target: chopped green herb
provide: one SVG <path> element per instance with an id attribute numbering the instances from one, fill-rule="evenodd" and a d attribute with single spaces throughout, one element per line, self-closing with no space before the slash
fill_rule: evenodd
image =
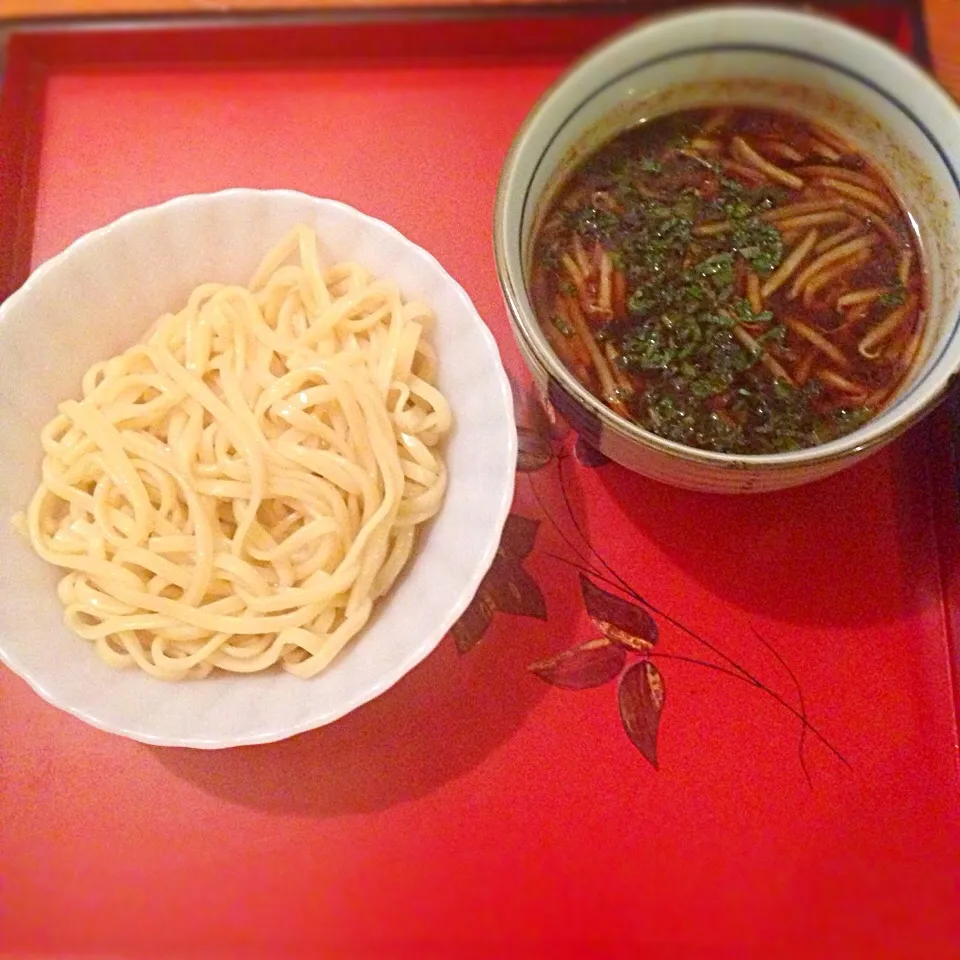
<path id="1" fill-rule="evenodd" d="M 685 219 L 692 219 L 695 215 L 697 211 L 699 203 L 699 199 L 693 194 L 688 193 L 677 201 L 674 205 L 672 209 L 674 216 Z"/>
<path id="2" fill-rule="evenodd" d="M 773 325 L 765 331 L 755 338 L 758 345 L 763 347 L 770 343 L 774 343 L 780 346 L 783 345 L 787 332 L 787 328 L 782 325 Z"/>
<path id="3" fill-rule="evenodd" d="M 742 257 L 748 261 L 753 269 L 762 276 L 770 274 L 781 262 L 783 255 L 783 243 L 781 234 L 774 226 L 755 217 L 738 223 L 733 232 L 732 239 L 733 246 Z"/>
<path id="4" fill-rule="evenodd" d="M 733 276 L 732 264 L 733 260 L 731 253 L 721 253 L 708 258 L 697 265 L 695 271 L 701 276 L 715 278 L 717 284 L 732 284 Z"/>
<path id="5" fill-rule="evenodd" d="M 881 306 L 892 307 L 900 306 L 904 304 L 906 299 L 906 291 L 902 286 L 898 286 L 882 294 L 878 297 L 876 302 Z"/>
<path id="6" fill-rule="evenodd" d="M 654 304 L 653 300 L 648 298 L 642 289 L 637 289 L 630 297 L 627 305 L 630 312 L 636 314 L 645 314 L 651 310 Z"/>
<path id="7" fill-rule="evenodd" d="M 567 220 L 570 230 L 588 238 L 606 239 L 618 225 L 618 217 L 607 208 L 592 206 L 579 207 L 567 215 Z"/>
<path id="8" fill-rule="evenodd" d="M 773 315 L 772 311 L 766 310 L 759 313 L 754 313 L 749 301 L 744 298 L 737 298 L 732 305 L 734 312 L 738 322 L 747 323 L 766 323 L 773 319 Z"/>
<path id="9" fill-rule="evenodd" d="M 560 262 L 559 251 L 553 247 L 545 247 L 538 252 L 539 261 L 543 267 L 554 270 L 558 269 Z"/>
<path id="10" fill-rule="evenodd" d="M 837 407 L 837 394 L 813 376 L 801 387 L 773 377 L 759 359 L 767 352 L 791 371 L 801 355 L 793 333 L 779 319 L 786 306 L 786 290 L 773 294 L 769 308 L 756 312 L 743 294 L 747 271 L 766 278 L 782 264 L 785 252 L 780 230 L 764 218 L 764 212 L 798 199 L 797 193 L 772 184 L 753 186 L 725 172 L 720 164 L 687 149 L 708 112 L 687 111 L 643 123 L 623 133 L 577 170 L 565 197 L 570 208 L 545 244 L 549 256 L 570 249 L 571 238 L 578 236 L 590 258 L 598 242 L 627 283 L 624 298 L 618 285 L 612 291 L 615 319 L 597 327 L 596 315 L 588 318 L 596 340 L 615 347 L 617 368 L 635 383 L 633 395 L 621 397 L 636 423 L 677 442 L 712 450 L 741 453 L 772 453 L 812 446 L 850 431 L 871 413 L 857 407 Z M 906 290 L 892 286 L 875 301 L 884 308 L 905 303 Z M 757 128 L 744 127 L 748 137 L 778 121 L 774 112 L 764 112 Z M 555 289 L 568 296 L 577 295 L 573 285 L 558 271 Z M 806 315 L 811 323 L 827 328 L 834 318 L 817 317 L 817 300 Z M 574 333 L 563 317 L 552 317 L 553 325 L 566 337 Z M 748 328 L 757 346 L 747 349 L 741 342 L 740 324 Z M 810 135 L 801 121 L 786 119 L 800 139 Z M 587 281 L 587 295 L 599 297 L 600 286 L 594 274 Z M 727 139 L 736 125 L 710 135 Z M 720 229 L 699 230 L 704 224 L 724 224 Z M 551 302 L 543 314 L 551 317 Z"/>

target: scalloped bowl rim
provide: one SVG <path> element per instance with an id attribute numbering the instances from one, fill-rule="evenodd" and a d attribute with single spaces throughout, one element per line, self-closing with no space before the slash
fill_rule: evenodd
<path id="1" fill-rule="evenodd" d="M 515 492 L 515 471 L 508 468 L 509 477 L 497 499 L 494 522 L 485 548 L 444 617 L 396 667 L 352 697 L 297 724 L 224 740 L 199 737 L 172 737 L 131 730 L 103 720 L 49 692 L 43 680 L 22 666 L 0 637 L 0 661 L 49 704 L 98 729 L 150 745 L 206 749 L 220 749 L 276 742 L 330 724 L 386 692 L 435 650 L 473 600 L 496 555 Z M 104 237 L 133 221 L 190 203 L 255 194 L 259 196 L 284 196 L 305 200 L 346 213 L 375 230 L 387 233 L 443 276 L 485 342 L 497 380 L 500 400 L 504 403 L 509 424 L 513 427 L 514 415 L 512 391 L 495 338 L 461 284 L 443 266 L 436 257 L 388 223 L 339 200 L 314 196 L 301 191 L 236 187 L 214 192 L 183 194 L 157 204 L 129 211 L 112 221 L 81 235 L 32 271 L 27 280 L 0 305 L 0 325 L 15 304 L 83 248 L 95 245 Z M 516 464 L 518 438 L 515 428 L 505 430 L 507 442 L 505 457 L 507 464 Z M 362 641 L 363 631 L 356 640 Z M 255 683 L 255 677 L 246 678 Z"/>

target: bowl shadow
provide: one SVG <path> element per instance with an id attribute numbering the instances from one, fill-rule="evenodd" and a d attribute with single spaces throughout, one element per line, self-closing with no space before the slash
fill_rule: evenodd
<path id="1" fill-rule="evenodd" d="M 575 594 L 552 591 L 548 599 L 549 621 L 496 613 L 482 639 L 469 651 L 460 653 L 451 636 L 445 638 L 435 652 L 388 691 L 334 723 L 276 743 L 215 751 L 146 747 L 167 770 L 220 798 L 265 811 L 327 816 L 376 811 L 429 793 L 473 770 L 520 728 L 529 712 L 549 688 L 526 671 L 529 663 L 542 657 L 577 614 Z"/>
<path id="2" fill-rule="evenodd" d="M 651 539 L 681 570 L 715 596 L 748 612 L 797 624 L 842 626 L 893 621 L 928 603 L 928 593 L 918 581 L 918 572 L 930 566 L 930 523 L 924 457 L 928 437 L 922 427 L 857 465 L 826 479 L 786 491 L 752 495 L 703 494 L 679 489 L 644 478 L 612 463 L 595 472 L 607 495 L 614 501 L 627 524 Z M 570 483 L 584 482 L 571 472 Z M 578 490 L 575 500 L 589 494 Z"/>

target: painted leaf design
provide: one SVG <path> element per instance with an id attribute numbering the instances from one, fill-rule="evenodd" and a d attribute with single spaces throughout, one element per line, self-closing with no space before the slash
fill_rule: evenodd
<path id="1" fill-rule="evenodd" d="M 574 448 L 574 452 L 577 459 L 584 466 L 593 468 L 602 466 L 611 462 L 608 457 L 586 441 L 582 437 L 578 436 Z"/>
<path id="2" fill-rule="evenodd" d="M 532 552 L 540 524 L 538 520 L 511 513 L 506 521 L 498 550 L 499 554 L 519 560 L 525 558 Z"/>
<path id="3" fill-rule="evenodd" d="M 618 701 L 622 723 L 629 738 L 654 768 L 658 770 L 657 743 L 659 725 L 665 698 L 665 691 L 662 677 L 656 666 L 648 661 L 640 661 L 631 665 L 621 676 L 618 688 Z"/>
<path id="4" fill-rule="evenodd" d="M 550 658 L 530 664 L 529 670 L 545 681 L 555 686 L 576 690 L 599 686 L 614 679 L 623 667 L 626 660 L 626 651 L 604 638 L 599 638 L 584 643 Z"/>
<path id="5" fill-rule="evenodd" d="M 546 601 L 537 583 L 522 567 L 516 560 L 509 558 L 496 563 L 484 581 L 484 585 L 493 602 L 494 608 L 501 613 L 524 616 L 543 620 L 547 619 Z"/>
<path id="6" fill-rule="evenodd" d="M 497 554 L 474 599 L 450 631 L 460 654 L 468 653 L 481 639 L 491 624 L 495 611 L 543 620 L 547 619 L 546 601 L 536 581 L 522 566 L 522 560 L 532 552 L 540 521 L 512 514 L 507 519 Z"/>
<path id="7" fill-rule="evenodd" d="M 494 606 L 492 599 L 485 594 L 482 585 L 473 600 L 450 630 L 459 654 L 464 654 L 470 651 L 482 638 L 489 626 L 493 616 Z"/>
<path id="8" fill-rule="evenodd" d="M 627 649 L 642 652 L 650 649 L 657 643 L 659 631 L 656 623 L 647 610 L 635 603 L 621 598 L 597 586 L 581 573 L 580 578 L 581 590 L 587 612 L 604 635 L 615 643 Z"/>

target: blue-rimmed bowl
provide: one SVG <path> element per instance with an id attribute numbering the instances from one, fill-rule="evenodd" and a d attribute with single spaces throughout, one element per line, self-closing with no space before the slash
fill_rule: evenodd
<path id="1" fill-rule="evenodd" d="M 577 430 L 609 457 L 640 473 L 678 486 L 708 491 L 741 492 L 779 489 L 824 477 L 850 465 L 894 439 L 938 403 L 960 366 L 960 109 L 928 75 L 890 45 L 827 17 L 766 7 L 742 6 L 688 12 L 651 21 L 617 36 L 576 64 L 538 102 L 518 132 L 502 171 L 495 210 L 494 245 L 499 277 L 519 347 L 538 384 Z M 676 110 L 722 103 L 764 105 L 796 112 L 831 128 L 871 156 L 883 169 L 917 223 L 926 273 L 926 332 L 917 361 L 893 401 L 879 415 L 846 437 L 802 451 L 764 456 L 734 456 L 698 450 L 659 438 L 620 417 L 578 383 L 554 354 L 540 328 L 527 292 L 529 261 L 538 225 L 553 196 L 579 161 L 620 130 L 649 117 Z"/>

